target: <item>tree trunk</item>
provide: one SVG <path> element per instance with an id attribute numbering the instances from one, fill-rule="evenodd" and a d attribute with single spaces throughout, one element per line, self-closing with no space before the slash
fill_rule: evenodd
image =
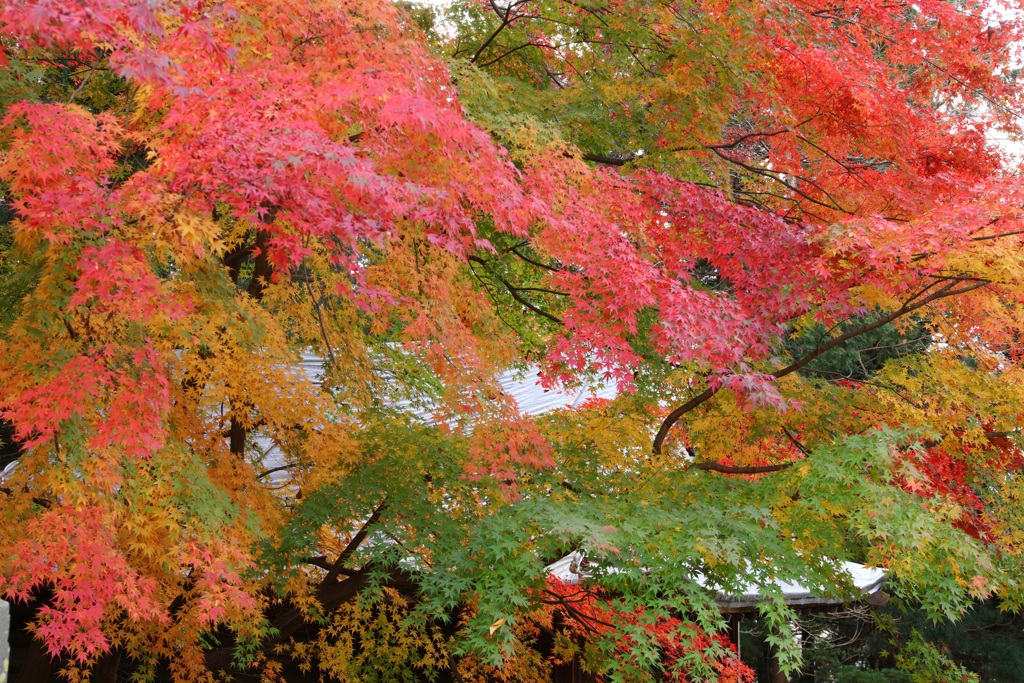
<path id="1" fill-rule="evenodd" d="M 37 639 L 31 638 L 25 653 L 25 658 L 21 666 L 18 677 L 14 683 L 50 683 L 53 677 L 53 661 L 45 652 Z"/>
<path id="2" fill-rule="evenodd" d="M 778 649 L 774 646 L 769 646 L 769 679 L 770 683 L 788 683 L 788 676 L 781 671 L 778 655 Z"/>
<path id="3" fill-rule="evenodd" d="M 117 679 L 120 662 L 121 654 L 120 650 L 114 649 L 99 659 L 92 669 L 92 683 L 117 683 Z"/>

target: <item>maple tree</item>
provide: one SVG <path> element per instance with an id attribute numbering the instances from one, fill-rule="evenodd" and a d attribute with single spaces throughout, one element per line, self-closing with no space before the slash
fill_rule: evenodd
<path id="1" fill-rule="evenodd" d="M 1021 96 L 1014 67 L 1022 20 L 981 2 L 520 0 L 414 7 L 378 0 L 8 0 L 0 13 L 3 217 L 0 407 L 21 455 L 2 480 L 0 594 L 31 606 L 35 641 L 73 681 L 114 661 L 141 679 L 205 680 L 245 670 L 273 679 L 312 669 L 333 680 L 540 680 L 569 655 L 605 679 L 745 680 L 713 596 L 760 587 L 762 615 L 785 669 L 800 665 L 778 580 L 796 580 L 826 596 L 854 596 L 843 560 L 886 567 L 893 595 L 950 618 L 982 596 L 1020 607 L 1022 351 L 1021 183 L 989 136 L 1016 133 Z M 614 381 L 620 396 L 541 416 L 523 415 L 495 381 L 499 371 L 537 366 L 550 387 Z M 550 584 L 545 564 L 577 549 L 593 563 L 577 592 Z M 300 362 L 304 352 L 323 358 L 323 377 L 314 382 Z"/>

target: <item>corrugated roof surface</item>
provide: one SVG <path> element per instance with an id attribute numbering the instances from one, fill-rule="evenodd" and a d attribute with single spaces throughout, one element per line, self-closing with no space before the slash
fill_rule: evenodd
<path id="1" fill-rule="evenodd" d="M 502 374 L 498 379 L 505 393 L 516 400 L 521 413 L 531 415 L 538 415 L 558 409 L 573 406 L 577 406 L 592 398 L 605 399 L 613 399 L 617 394 L 616 384 L 607 382 L 570 392 L 553 389 L 545 389 L 540 386 L 539 370 L 533 369 L 522 378 L 511 372 Z"/>

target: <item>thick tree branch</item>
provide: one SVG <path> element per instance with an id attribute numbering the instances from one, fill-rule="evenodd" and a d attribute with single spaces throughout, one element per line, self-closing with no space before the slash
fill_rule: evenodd
<path id="1" fill-rule="evenodd" d="M 941 299 L 966 293 L 980 288 L 989 284 L 989 280 L 979 280 L 970 285 L 959 288 L 954 288 L 957 282 L 964 281 L 958 278 L 922 299 L 912 303 L 908 302 L 892 313 L 866 325 L 839 336 L 826 344 L 819 346 L 805 357 L 773 373 L 772 376 L 778 379 L 790 374 L 802 368 L 826 352 L 856 337 L 879 328 L 932 302 Z"/>
<path id="2" fill-rule="evenodd" d="M 486 68 L 523 49 L 529 47 L 533 47 L 553 49 L 558 49 L 564 46 L 556 45 L 555 46 L 537 42 L 527 42 L 506 51 L 498 56 L 478 65 L 481 68 Z"/>
<path id="3" fill-rule="evenodd" d="M 513 298 L 522 305 L 541 316 L 546 318 L 559 325 L 563 325 L 563 320 L 556 316 L 538 307 L 519 295 L 517 289 L 505 280 L 501 279 L 502 284 L 506 287 Z"/>
<path id="4" fill-rule="evenodd" d="M 53 503 L 48 499 L 36 496 L 31 499 L 33 503 L 43 508 L 48 509 L 52 507 Z M 14 497 L 14 492 L 11 488 L 5 487 L 0 487 L 0 492 L 10 497 Z"/>
<path id="5" fill-rule="evenodd" d="M 273 269 L 267 255 L 267 249 L 269 238 L 267 231 L 257 228 L 254 250 L 258 253 L 255 259 L 253 273 L 246 290 L 250 297 L 257 301 L 261 300 Z M 244 454 L 247 435 L 247 429 L 239 419 L 233 415 L 231 419 L 229 441 L 229 448 L 231 453 L 240 456 Z M 273 205 L 263 216 L 261 220 L 266 224 L 272 223 L 276 218 L 278 207 Z M 240 410 L 240 405 L 232 404 L 232 411 Z"/>
<path id="6" fill-rule="evenodd" d="M 785 435 L 796 448 L 805 456 L 810 455 L 811 451 L 801 442 L 797 439 L 787 427 L 782 426 L 781 429 Z"/>
<path id="7" fill-rule="evenodd" d="M 267 252 L 269 237 L 267 231 L 258 229 L 254 250 L 258 250 L 254 263 L 253 273 L 246 290 L 251 297 L 258 301 L 262 299 L 265 288 L 273 269 L 268 257 Z M 264 222 L 269 223 L 273 221 L 276 211 L 269 213 Z"/>
<path id="8" fill-rule="evenodd" d="M 977 242 L 994 240 L 1012 236 L 1024 234 L 1024 230 L 1016 230 L 997 234 L 977 237 L 972 237 L 970 241 Z"/>
<path id="9" fill-rule="evenodd" d="M 374 510 L 371 515 L 352 538 L 343 550 L 321 583 L 321 587 L 335 582 L 342 570 L 346 561 L 350 558 L 363 542 L 367 536 L 371 527 L 379 521 L 382 514 L 387 509 L 387 501 L 385 498 Z"/>
<path id="10" fill-rule="evenodd" d="M 813 117 L 800 122 L 791 127 L 765 132 L 754 132 L 746 134 L 728 142 L 695 146 L 682 146 L 666 150 L 671 153 L 686 151 L 709 150 L 731 150 L 748 140 L 758 138 L 768 138 L 794 132 L 794 130 L 810 121 Z M 615 166 L 621 166 L 638 157 L 635 153 L 611 156 L 587 153 L 582 157 L 590 161 Z"/>
<path id="11" fill-rule="evenodd" d="M 742 466 L 724 465 L 717 461 L 698 462 L 690 465 L 690 469 L 695 469 L 718 472 L 728 474 L 747 475 L 777 472 L 790 467 L 801 460 L 760 466 Z M 797 439 L 788 428 L 782 426 L 781 430 L 797 449 L 801 453 L 805 456 L 811 456 L 811 450 Z M 687 453 L 692 457 L 696 453 L 687 447 Z"/>
<path id="12" fill-rule="evenodd" d="M 615 166 L 622 166 L 636 158 L 635 153 L 625 157 L 600 155 L 600 154 L 585 153 L 581 157 L 586 160 L 606 165 Z"/>
<path id="13" fill-rule="evenodd" d="M 328 585 L 321 585 L 315 594 L 325 612 L 329 613 L 346 602 L 356 597 L 369 583 L 369 575 L 372 567 L 368 565 L 341 582 L 336 581 Z M 269 652 L 276 645 L 287 641 L 301 628 L 307 623 L 306 611 L 297 607 L 290 607 L 269 620 L 277 635 L 264 643 L 262 649 Z M 235 646 L 222 646 L 209 651 L 206 655 L 206 666 L 213 671 L 222 671 L 229 668 L 235 654 Z"/>
<path id="14" fill-rule="evenodd" d="M 378 569 L 373 563 L 369 563 L 361 568 L 348 573 L 346 580 L 320 584 L 316 592 L 316 597 L 324 613 L 331 613 L 344 604 L 354 599 L 365 588 L 369 585 L 371 573 Z M 265 652 L 271 652 L 274 646 L 286 642 L 301 629 L 309 624 L 307 611 L 294 606 L 288 606 L 282 611 L 268 616 L 269 625 L 276 631 L 276 635 L 263 643 L 261 649 Z M 223 646 L 207 652 L 206 666 L 213 671 L 222 671 L 230 667 L 235 651 L 235 646 Z M 407 572 L 399 568 L 389 568 L 384 585 L 412 594 L 415 590 L 414 578 Z M 307 563 L 317 564 L 322 558 L 307 558 Z"/>
<path id="15" fill-rule="evenodd" d="M 240 267 L 247 257 L 251 255 L 252 248 L 243 243 L 230 251 L 226 252 L 222 259 L 223 264 L 228 267 L 229 276 L 233 283 L 237 285 L 240 272 Z"/>
<path id="16" fill-rule="evenodd" d="M 979 242 L 988 241 L 1024 234 L 1024 230 L 1015 230 L 991 235 L 975 236 L 977 232 L 984 230 L 1009 217 L 1019 218 L 1018 214 L 1002 214 L 990 220 L 982 226 L 976 229 L 968 241 L 975 242 Z M 912 255 L 910 261 L 917 262 L 933 256 L 937 252 L 923 252 Z"/>
<path id="17" fill-rule="evenodd" d="M 984 431 L 983 435 L 985 439 L 990 440 L 998 438 L 1008 438 L 1014 434 L 1014 431 Z M 941 444 L 949 434 L 947 434 L 938 439 L 920 442 L 920 445 L 924 448 L 932 448 Z"/>
<path id="18" fill-rule="evenodd" d="M 334 568 L 334 564 L 328 561 L 325 556 L 313 556 L 302 559 L 302 563 L 321 568 L 329 571 Z"/>
<path id="19" fill-rule="evenodd" d="M 566 292 L 539 287 L 517 287 L 513 288 L 517 291 L 539 292 L 559 296 L 568 296 L 570 295 Z"/>
<path id="20" fill-rule="evenodd" d="M 729 142 L 701 146 L 702 149 L 718 149 L 722 150 L 733 149 L 747 140 L 755 138 L 759 139 L 773 137 L 793 132 L 793 128 L 785 128 L 767 132 L 757 132 L 745 134 Z M 680 147 L 670 150 L 674 152 L 696 149 Z M 798 127 L 803 124 L 797 124 Z"/>
<path id="21" fill-rule="evenodd" d="M 67 104 L 71 104 L 87 85 L 91 77 L 96 70 L 96 66 L 93 62 L 81 82 L 67 100 Z"/>
<path id="22" fill-rule="evenodd" d="M 791 175 L 794 179 L 802 181 L 817 189 L 830 203 L 823 202 L 813 197 L 785 180 L 782 173 L 757 167 L 731 157 L 717 148 L 711 147 L 710 150 L 717 156 L 726 161 L 742 168 L 750 172 L 781 184 L 804 199 L 819 206 L 851 215 L 856 215 L 838 203 L 825 189 L 805 176 Z"/>
<path id="23" fill-rule="evenodd" d="M 671 427 L 683 416 L 710 399 L 720 390 L 716 387 L 709 387 L 672 411 L 664 420 L 654 440 L 652 449 L 654 454 L 661 455 L 663 444 Z"/>
<path id="24" fill-rule="evenodd" d="M 716 461 L 706 462 L 696 463 L 690 466 L 693 469 L 718 472 L 728 474 L 756 474 L 776 472 L 790 467 L 800 461 L 789 462 L 771 465 L 759 466 L 737 466 L 723 465 Z"/>
<path id="25" fill-rule="evenodd" d="M 274 473 L 291 469 L 297 465 L 293 463 L 274 467 L 266 470 L 260 473 L 255 477 L 258 479 L 262 479 Z"/>

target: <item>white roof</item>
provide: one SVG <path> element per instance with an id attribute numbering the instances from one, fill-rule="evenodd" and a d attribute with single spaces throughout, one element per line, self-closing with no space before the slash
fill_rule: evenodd
<path id="1" fill-rule="evenodd" d="M 532 369 L 522 377 L 509 371 L 499 376 L 498 381 L 506 394 L 512 397 L 517 403 L 522 414 L 537 415 L 567 407 L 576 407 L 592 398 L 612 400 L 617 396 L 616 384 L 609 382 L 604 382 L 599 384 L 586 386 L 579 390 L 567 391 L 556 389 L 545 389 L 540 384 L 540 377 L 538 369 Z"/>
<path id="2" fill-rule="evenodd" d="M 845 562 L 841 565 L 854 586 L 866 596 L 873 594 L 879 590 L 885 578 L 885 571 L 878 568 L 871 568 L 857 563 Z M 842 600 L 815 595 L 811 590 L 799 584 L 785 581 L 774 582 L 781 591 L 787 604 L 791 606 L 810 605 L 841 604 Z M 576 584 L 586 575 L 584 564 L 584 555 L 579 552 L 574 552 L 549 565 L 546 569 L 549 574 L 567 583 Z M 752 607 L 762 600 L 756 584 L 748 583 L 740 594 L 727 595 L 720 593 L 717 601 L 723 609 L 734 610 Z M 698 584 L 710 589 L 703 577 L 698 575 L 696 579 Z"/>

